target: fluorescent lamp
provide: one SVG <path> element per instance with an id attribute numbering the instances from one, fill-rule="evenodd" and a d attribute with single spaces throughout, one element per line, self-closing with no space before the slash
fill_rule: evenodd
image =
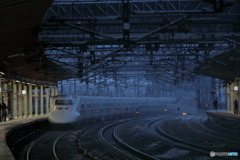
<path id="1" fill-rule="evenodd" d="M 25 54 L 21 53 L 17 54 L 14 54 L 6 57 L 8 58 L 12 58 L 20 56 L 25 56 Z"/>
<path id="2" fill-rule="evenodd" d="M 234 91 L 238 91 L 238 86 L 234 86 Z"/>
<path id="3" fill-rule="evenodd" d="M 26 95 L 24 94 L 26 94 L 26 90 L 22 90 L 22 94 Z"/>

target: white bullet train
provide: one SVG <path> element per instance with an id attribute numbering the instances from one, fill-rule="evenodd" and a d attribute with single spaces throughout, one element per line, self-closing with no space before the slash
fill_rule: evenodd
<path id="1" fill-rule="evenodd" d="M 80 100 L 79 96 L 65 95 L 61 95 L 59 96 L 55 96 L 51 97 L 50 102 L 50 112 L 48 116 L 48 120 L 52 123 L 70 123 L 78 121 L 80 117 L 80 113 L 78 109 Z"/>
<path id="2" fill-rule="evenodd" d="M 48 116 L 48 120 L 52 123 L 57 123 L 61 124 L 68 123 L 73 123 L 81 119 L 105 117 L 114 115 L 131 114 L 139 114 L 139 112 L 147 111 L 151 108 L 155 108 L 149 106 L 157 106 L 159 109 L 159 105 L 164 104 L 167 102 L 175 101 L 174 99 L 165 97 L 163 98 L 159 97 L 155 98 L 135 97 L 111 97 L 91 96 L 87 96 L 65 95 L 59 95 L 57 96 L 53 96 L 50 100 L 50 112 Z"/>
<path id="3" fill-rule="evenodd" d="M 111 97 L 86 96 L 64 95 L 60 95 L 56 96 L 53 96 L 50 100 L 50 112 L 48 116 L 48 120 L 52 123 L 73 123 L 81 119 L 88 118 L 100 117 L 113 115 L 115 114 L 130 113 L 132 113 L 139 109 L 137 109 L 136 101 L 125 97 L 124 98 L 120 97 L 115 98 Z"/>

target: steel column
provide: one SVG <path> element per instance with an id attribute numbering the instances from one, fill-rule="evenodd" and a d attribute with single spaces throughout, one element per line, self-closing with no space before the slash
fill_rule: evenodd
<path id="1" fill-rule="evenodd" d="M 47 116 L 49 112 L 49 97 L 50 99 L 49 94 L 49 88 L 45 88 L 46 94 L 46 112 Z"/>
<path id="2" fill-rule="evenodd" d="M 28 105 L 29 113 L 29 117 L 31 117 L 33 112 L 32 99 L 32 86 L 30 83 L 29 85 L 27 93 L 28 92 L 27 96 L 28 94 Z"/>
<path id="3" fill-rule="evenodd" d="M 39 115 L 38 114 L 38 101 L 39 97 L 38 96 L 38 87 L 35 87 L 35 91 L 34 95 L 35 101 L 35 116 Z"/>
<path id="4" fill-rule="evenodd" d="M 28 114 L 27 108 L 28 110 L 28 104 L 27 100 L 28 96 L 27 87 L 28 86 L 24 85 L 23 88 L 26 92 L 25 96 L 24 94 L 23 97 L 23 107 L 24 111 L 23 114 L 24 112 L 24 116 L 25 118 Z"/>
<path id="5" fill-rule="evenodd" d="M 40 108 L 41 116 L 43 116 L 43 105 L 44 107 L 43 102 L 43 85 L 40 85 Z"/>
<path id="6" fill-rule="evenodd" d="M 15 84 L 15 82 L 12 83 L 13 87 L 13 98 L 12 102 L 13 106 L 13 112 L 12 116 L 13 114 L 13 119 L 17 119 L 18 115 L 18 111 L 17 106 L 18 108 L 17 103 L 17 84 Z"/>
<path id="7" fill-rule="evenodd" d="M 22 118 L 23 114 L 22 107 L 22 84 L 20 83 L 18 83 L 18 98 L 17 96 L 18 102 L 18 117 L 21 118 Z"/>

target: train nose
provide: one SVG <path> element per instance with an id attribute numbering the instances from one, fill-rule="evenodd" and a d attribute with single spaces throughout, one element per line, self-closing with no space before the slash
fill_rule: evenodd
<path id="1" fill-rule="evenodd" d="M 48 118 L 50 122 L 55 123 L 72 123 L 77 121 L 80 117 L 80 113 L 76 112 L 70 112 L 60 111 L 57 111 L 53 112 L 49 114 L 49 118 Z"/>

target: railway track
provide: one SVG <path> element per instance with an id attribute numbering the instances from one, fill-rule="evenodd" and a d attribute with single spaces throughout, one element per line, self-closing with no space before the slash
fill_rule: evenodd
<path id="1" fill-rule="evenodd" d="M 214 129 L 215 131 L 222 132 L 224 130 L 225 133 L 231 134 L 236 137 L 239 137 L 240 133 L 240 132 L 239 130 L 231 129 L 227 128 L 215 123 L 211 120 L 210 121 L 206 121 L 204 124 L 205 127 L 210 129 Z"/>
<path id="2" fill-rule="evenodd" d="M 100 142 L 101 143 L 110 150 L 112 151 L 119 156 L 125 159 L 138 160 L 140 159 L 127 152 L 122 150 L 121 148 L 117 147 L 117 146 L 113 139 L 111 139 L 111 135 L 108 135 L 106 138 L 106 134 L 107 130 L 112 129 L 117 125 L 119 125 L 124 122 L 115 122 L 117 123 L 112 123 L 108 125 L 107 125 L 99 130 L 98 134 L 98 138 Z M 112 130 L 111 133 L 113 132 Z"/>
<path id="3" fill-rule="evenodd" d="M 26 160 L 44 160 L 42 159 L 49 160 L 59 160 L 58 153 L 57 155 L 56 147 L 59 141 L 67 134 L 73 130 L 71 128 L 70 130 L 64 131 L 51 131 L 40 137 L 35 141 L 31 144 L 27 152 L 26 156 Z"/>
<path id="4" fill-rule="evenodd" d="M 200 133 L 202 135 L 206 135 L 206 136 L 221 140 L 222 141 L 226 142 L 230 144 L 237 144 L 237 146 L 240 146 L 240 139 L 238 135 L 238 137 L 232 134 L 226 133 L 228 134 L 226 134 L 222 132 L 223 130 L 221 132 L 207 127 L 204 124 L 204 123 L 206 120 L 205 118 L 201 117 L 195 117 L 190 120 L 189 120 L 187 124 L 189 128 L 190 128 L 195 131 Z"/>
<path id="5" fill-rule="evenodd" d="M 123 122 L 119 122 L 110 124 L 102 128 L 101 129 L 98 134 L 99 138 L 99 141 L 110 150 L 114 152 L 116 154 L 124 159 L 137 160 L 145 159 L 152 160 L 156 160 L 158 159 L 141 151 L 129 145 L 120 138 L 118 134 L 120 130 L 122 127 L 126 127 L 127 123 L 131 121 L 125 121 Z M 111 134 L 106 134 L 107 131 L 108 133 L 110 129 Z"/>
<path id="6" fill-rule="evenodd" d="M 143 160 L 147 159 L 151 160 L 164 159 L 172 159 L 170 158 L 166 158 L 166 155 L 161 156 L 152 154 L 151 151 L 147 151 L 148 153 L 141 151 L 140 147 L 136 145 L 129 145 L 127 140 L 126 142 L 119 136 L 121 132 L 124 132 L 124 129 L 130 127 L 131 129 L 131 126 L 127 126 L 131 123 L 136 125 L 136 121 L 127 121 L 125 122 L 119 122 L 110 124 L 102 128 L 98 133 L 100 141 L 103 144 L 110 150 L 117 154 L 121 157 L 125 159 L 143 159 Z M 185 149 L 197 152 L 201 152 L 202 155 L 209 156 L 209 150 L 200 146 L 193 145 L 177 138 L 175 137 L 170 137 L 166 132 L 164 136 L 162 135 L 157 132 L 157 125 L 160 121 L 170 117 L 171 116 L 163 116 L 163 117 L 156 119 L 152 120 L 145 125 L 141 131 L 145 132 L 146 137 L 151 135 L 152 141 L 156 140 L 160 143 L 162 144 L 160 149 L 163 151 L 170 150 L 173 148 L 177 148 L 178 152 L 179 151 L 187 153 Z M 178 157 L 182 158 L 186 155 L 183 155 L 183 156 L 179 154 Z M 111 132 L 111 134 L 109 133 L 105 133 L 107 132 Z M 168 145 L 171 144 L 170 146 Z M 199 156 L 202 157 L 204 156 Z"/>
<path id="7" fill-rule="evenodd" d="M 164 118 L 156 119 L 149 122 L 144 125 L 144 132 L 150 136 L 154 138 L 156 138 L 160 139 L 163 143 L 168 144 L 170 144 L 174 146 L 179 146 L 177 147 L 181 148 L 194 151 L 200 152 L 207 155 L 208 154 L 209 156 L 209 152 L 208 149 L 204 148 L 200 146 L 189 143 L 174 136 L 172 136 L 167 133 L 158 126 L 159 122 L 166 119 L 166 117 Z"/>
<path id="8" fill-rule="evenodd" d="M 116 126 L 113 130 L 113 138 L 115 142 L 116 143 L 121 146 L 124 150 L 126 150 L 132 154 L 136 155 L 139 159 L 149 159 L 154 160 L 161 159 L 159 160 L 172 159 L 186 159 L 187 156 L 193 156 L 196 151 L 198 152 L 198 153 L 195 157 L 201 158 L 204 157 L 202 152 L 199 156 L 199 150 L 194 149 L 194 150 L 191 148 L 193 147 L 188 145 L 190 144 L 185 144 L 181 143 L 175 139 L 169 139 L 169 137 L 164 137 L 158 133 L 156 131 L 156 127 L 159 121 L 164 120 L 167 118 L 171 117 L 172 115 L 169 116 L 163 116 L 159 118 L 152 120 L 145 120 L 140 123 L 143 123 L 147 121 L 151 121 L 144 125 L 139 124 L 140 125 L 139 129 L 136 130 L 130 129 L 132 131 L 129 135 L 130 136 L 131 135 L 136 139 L 129 138 L 125 138 L 129 136 L 128 135 L 124 132 L 128 132 L 130 131 L 126 128 L 135 128 L 132 126 L 139 125 L 135 122 L 137 121 L 132 121 Z M 157 145 L 154 147 L 156 148 L 152 148 L 153 150 L 147 148 L 153 144 Z M 204 152 L 204 156 L 209 156 L 209 151 Z M 135 136 L 134 137 L 134 132 L 137 133 L 141 132 L 142 134 Z M 139 140 L 144 140 L 142 141 L 146 143 L 138 143 Z M 192 150 L 193 151 L 195 151 L 193 154 Z"/>
<path id="9" fill-rule="evenodd" d="M 98 147 L 95 146 L 95 151 L 93 152 L 87 149 L 94 159 L 115 160 L 125 160 L 123 159 L 132 160 L 154 160 L 177 159 L 182 160 L 188 157 L 202 159 L 212 159 L 209 155 L 211 151 L 219 151 L 214 149 L 218 147 L 219 148 L 217 138 L 223 141 L 229 143 L 229 147 L 233 143 L 239 144 L 239 142 L 234 141 L 236 137 L 233 139 L 228 140 L 223 133 L 211 130 L 204 126 L 205 118 L 198 117 L 194 116 L 182 117 L 177 118 L 172 115 L 163 115 L 155 119 L 151 117 L 152 118 L 130 120 L 128 119 L 116 121 L 104 126 L 99 125 L 98 129 L 91 133 L 92 135 L 88 134 L 87 135 L 91 140 L 93 135 L 97 143 Z M 72 130 L 68 130 L 66 131 L 52 131 L 44 135 L 35 141 L 28 150 L 27 160 L 50 159 L 58 160 L 58 153 L 56 150 L 56 146 L 62 138 Z M 144 150 L 143 148 L 149 148 L 152 142 L 157 142 L 157 148 L 152 148 L 155 150 L 148 149 Z M 236 159 L 239 157 L 217 157 L 217 159 Z M 142 143 L 138 143 L 138 139 L 146 139 Z M 180 128 L 173 128 L 178 125 L 173 123 L 179 123 Z M 173 155 L 175 151 L 179 152 L 175 156 Z M 134 138 L 128 136 L 130 135 L 135 135 Z M 210 144 L 216 142 L 216 144 L 210 146 Z M 183 131 L 185 133 L 178 134 Z M 62 141 L 62 145 L 66 142 Z M 91 142 L 91 146 L 95 144 Z M 103 144 L 106 147 L 102 147 Z M 157 149 L 160 152 L 156 152 Z M 164 123 L 168 122 L 168 124 Z M 90 141 L 94 142 L 94 140 Z"/>
<path id="10" fill-rule="evenodd" d="M 114 139 L 120 146 L 128 151 L 131 151 L 129 152 L 133 153 L 142 159 L 155 160 L 157 160 L 157 158 L 152 156 L 137 149 L 129 145 L 125 142 L 119 137 L 119 133 L 122 128 L 127 127 L 127 124 L 122 124 L 124 125 L 120 125 L 114 129 L 113 136 Z"/>
<path id="11" fill-rule="evenodd" d="M 201 145 L 195 144 L 197 143 L 187 141 L 175 135 L 171 135 L 167 133 L 167 132 L 162 129 L 160 124 L 156 124 L 155 129 L 155 130 L 158 134 L 159 137 L 164 139 L 170 143 L 178 146 L 182 148 L 187 149 L 192 151 L 196 151 L 206 155 L 210 155 L 209 154 L 211 150 L 210 148 L 202 147 Z"/>
<path id="12" fill-rule="evenodd" d="M 223 143 L 229 142 L 229 145 L 237 147 L 237 146 L 239 146 L 234 144 L 239 143 L 238 141 L 234 141 L 224 138 L 223 134 L 219 132 L 219 135 L 211 135 L 210 130 L 206 130 L 207 128 L 204 127 L 201 123 L 200 119 L 196 119 L 196 115 L 187 120 L 185 126 L 181 125 L 183 131 L 189 132 L 188 136 L 189 138 L 188 139 L 181 137 L 181 135 L 174 134 L 170 134 L 162 128 L 162 123 L 161 125 L 163 119 L 158 120 L 154 120 L 146 124 L 144 128 L 149 129 L 150 134 L 164 140 L 165 141 L 170 144 L 172 144 L 185 149 L 198 153 L 202 153 L 203 157 L 204 155 L 209 157 L 210 152 L 220 146 L 222 144 L 219 142 L 225 142 Z M 218 157 L 218 159 L 238 159 L 235 157 Z M 197 125 L 193 127 L 193 121 L 199 125 Z M 230 146 L 229 149 L 233 149 Z M 231 151 L 235 151 L 237 150 L 233 150 Z M 203 128 L 205 129 L 204 131 Z M 218 141 L 221 140 L 223 141 Z"/>

